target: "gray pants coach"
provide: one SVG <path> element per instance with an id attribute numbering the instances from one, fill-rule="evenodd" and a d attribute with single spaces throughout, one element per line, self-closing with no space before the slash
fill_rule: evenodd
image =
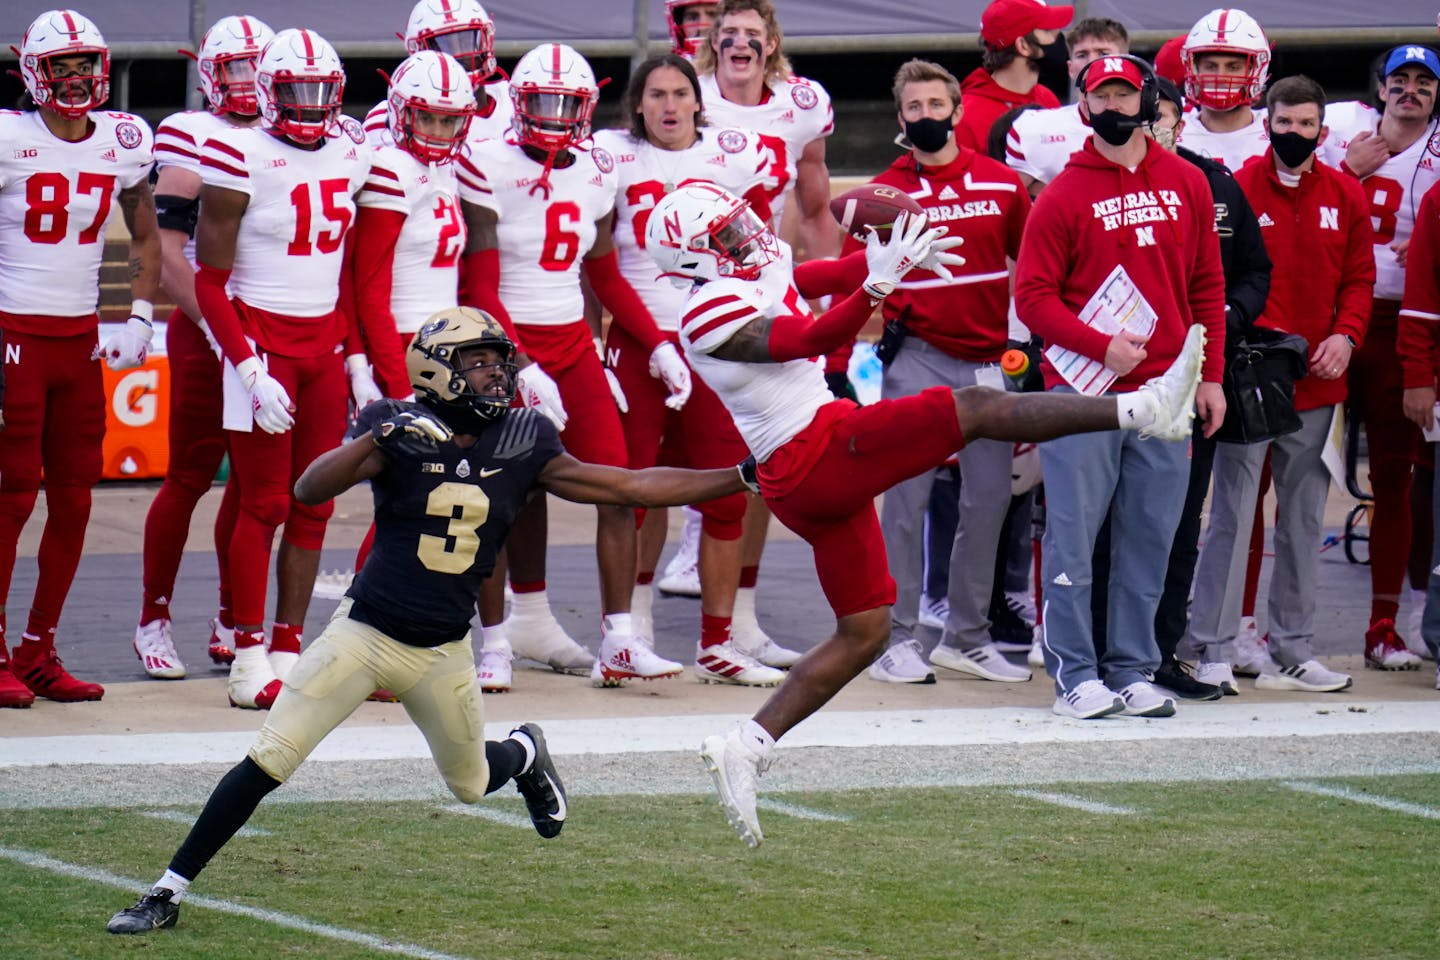
<path id="1" fill-rule="evenodd" d="M 1437 470 L 1433 488 L 1436 494 L 1432 504 L 1432 522 L 1436 537 L 1432 549 L 1431 570 L 1427 585 L 1425 604 L 1421 626 L 1421 636 L 1433 658 L 1440 654 L 1440 469 Z M 1440 444 L 1435 444 L 1436 465 L 1440 468 Z"/>
<path id="2" fill-rule="evenodd" d="M 994 559 L 1010 499 L 1012 443 L 988 440 L 968 442 L 958 456 L 961 478 L 958 527 L 951 555 L 948 592 L 949 611 L 942 642 L 960 649 L 971 649 L 990 643 L 988 611 L 994 576 Z M 891 571 L 897 585 L 897 600 L 892 609 L 893 640 L 899 642 L 914 637 L 923 582 L 924 522 L 934 476 L 928 472 L 887 490 L 880 519 Z M 891 398 L 912 395 L 927 387 L 942 385 L 954 388 L 976 385 L 976 373 L 983 365 L 953 357 L 915 337 L 908 338 L 885 372 L 881 396 Z"/>
<path id="3" fill-rule="evenodd" d="M 1316 580 L 1324 510 L 1330 479 L 1321 458 L 1334 410 L 1329 406 L 1300 413 L 1302 429 L 1269 442 L 1250 444 L 1218 443 L 1215 461 L 1210 519 L 1196 572 L 1189 631 L 1176 650 L 1181 658 L 1223 663 L 1238 631 L 1246 565 L 1244 555 L 1250 541 L 1260 476 L 1268 449 L 1279 511 L 1274 537 L 1275 560 L 1268 596 L 1270 655 L 1281 667 L 1293 667 L 1313 658 Z"/>

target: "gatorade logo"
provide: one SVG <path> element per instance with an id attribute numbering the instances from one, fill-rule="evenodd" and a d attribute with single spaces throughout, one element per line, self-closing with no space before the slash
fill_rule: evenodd
<path id="1" fill-rule="evenodd" d="M 158 413 L 158 399 L 159 371 L 154 369 L 138 369 L 124 376 L 117 384 L 111 398 L 112 411 L 119 422 L 128 427 L 142 427 L 155 421 Z"/>

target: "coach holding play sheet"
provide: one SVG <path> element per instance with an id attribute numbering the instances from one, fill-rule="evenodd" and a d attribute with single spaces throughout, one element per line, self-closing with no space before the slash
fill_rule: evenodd
<path id="1" fill-rule="evenodd" d="M 1174 360 L 1192 324 L 1203 324 L 1207 338 L 1204 367 L 1196 402 L 1208 436 L 1223 420 L 1224 283 L 1211 193 L 1204 174 L 1147 137 L 1145 130 L 1159 117 L 1154 72 L 1138 58 L 1109 56 L 1091 62 L 1076 80 L 1082 94 L 1081 113 L 1094 131 L 1036 203 L 1022 241 L 1016 284 L 1017 315 L 1049 345 L 1043 370 L 1050 391 L 1131 392 Z M 1147 681 L 1159 663 L 1154 617 L 1188 479 L 1187 441 L 1143 441 L 1129 433 L 1060 438 L 1040 445 L 1047 486 L 1047 529 L 1043 545 L 1042 577 L 1046 594 L 1044 654 L 1057 691 L 1056 714 L 1084 719 L 1119 713 L 1168 717 L 1175 705 Z M 1114 504 L 1107 644 L 1103 662 L 1096 662 L 1090 607 L 1093 538 Z M 1122 319 L 1119 332 L 1107 333 L 1106 315 Z"/>

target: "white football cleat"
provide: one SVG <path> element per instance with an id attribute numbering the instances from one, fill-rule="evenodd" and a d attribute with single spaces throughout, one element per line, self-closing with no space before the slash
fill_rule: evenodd
<path id="1" fill-rule="evenodd" d="M 649 680 L 669 678 L 683 674 L 684 668 L 682 664 L 668 660 L 654 653 L 642 638 L 620 634 L 612 634 L 604 637 L 601 642 L 599 657 L 595 659 L 591 672 L 592 684 L 599 687 L 617 687 L 632 679 Z"/>
<path id="2" fill-rule="evenodd" d="M 513 673 L 511 656 L 503 650 L 482 650 L 477 666 L 477 679 L 483 693 L 501 693 L 508 692 L 512 686 Z"/>
<path id="3" fill-rule="evenodd" d="M 733 607 L 730 636 L 737 649 L 766 666 L 781 670 L 788 669 L 801 659 L 802 653 L 782 646 L 774 641 L 759 625 L 755 609 L 756 591 L 752 588 L 742 588 L 737 591 Z"/>
<path id="4" fill-rule="evenodd" d="M 267 655 L 274 676 L 283 683 L 287 680 L 296 663 L 300 657 L 299 653 L 287 651 L 271 651 Z"/>
<path id="5" fill-rule="evenodd" d="M 249 709 L 268 709 L 273 703 L 281 688 L 281 681 L 276 677 L 262 645 L 256 645 L 235 650 L 235 660 L 231 665 L 227 691 L 231 706 Z"/>
<path id="6" fill-rule="evenodd" d="M 516 658 L 530 659 L 547 665 L 557 672 L 583 676 L 591 671 L 594 658 L 586 649 L 571 638 L 555 618 L 548 605 L 529 605 L 521 594 L 504 625 Z"/>
<path id="7" fill-rule="evenodd" d="M 777 686 L 785 677 L 784 672 L 764 664 L 740 650 L 733 638 L 725 643 L 698 648 L 694 671 L 697 679 L 706 683 L 729 684 L 763 687 Z"/>
<path id="8" fill-rule="evenodd" d="M 134 650 L 141 661 L 148 676 L 159 679 L 183 679 L 186 675 L 186 670 L 174 647 L 171 621 L 167 618 L 161 618 L 146 624 L 137 626 L 133 643 Z"/>
<path id="9" fill-rule="evenodd" d="M 1149 394 L 1154 404 L 1155 420 L 1139 431 L 1141 437 L 1177 441 L 1189 438 L 1192 433 L 1192 424 L 1195 414 L 1195 396 L 1200 380 L 1205 340 L 1204 328 L 1197 323 L 1190 327 L 1180 353 L 1166 372 L 1147 381 L 1137 392 Z"/>
<path id="10" fill-rule="evenodd" d="M 757 812 L 757 779 L 770 765 L 770 759 L 762 757 L 745 744 L 740 732 L 737 728 L 724 736 L 710 736 L 703 741 L 700 754 L 712 779 L 727 819 L 742 841 L 752 848 L 758 847 L 763 840 Z"/>
<path id="11" fill-rule="evenodd" d="M 234 628 L 222 626 L 218 617 L 217 617 L 210 620 L 211 634 L 208 643 L 208 653 L 213 663 L 220 665 L 228 665 L 234 661 Z"/>
<path id="12" fill-rule="evenodd" d="M 677 553 L 673 556 L 656 585 L 662 593 L 697 598 L 701 596 L 698 568 L 698 546 L 701 530 L 701 515 L 691 507 L 684 507 L 685 520 Z"/>

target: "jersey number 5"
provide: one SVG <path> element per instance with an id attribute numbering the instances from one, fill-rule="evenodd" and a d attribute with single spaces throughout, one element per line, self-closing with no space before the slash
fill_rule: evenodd
<path id="1" fill-rule="evenodd" d="M 461 574 L 473 566 L 480 544 L 478 530 L 487 521 L 490 503 L 488 496 L 475 485 L 447 482 L 437 486 L 427 498 L 426 515 L 449 519 L 446 536 L 420 535 L 417 555 L 422 564 L 429 570 L 450 574 Z"/>
<path id="2" fill-rule="evenodd" d="M 44 244 L 57 244 L 65 240 L 69 225 L 69 204 L 72 196 L 70 182 L 66 176 L 57 172 L 42 172 L 30 176 L 26 182 L 26 195 L 27 207 L 24 219 L 24 235 L 32 242 Z M 102 227 L 109 214 L 116 176 L 81 171 L 77 176 L 76 193 L 81 194 L 99 193 L 98 209 L 93 220 L 78 236 L 79 244 L 92 244 L 98 241 Z"/>
<path id="3" fill-rule="evenodd" d="M 289 195 L 295 210 L 295 235 L 286 248 L 289 256 L 310 256 L 315 249 L 322 254 L 329 254 L 339 250 L 353 217 L 353 207 L 345 201 L 349 191 L 349 181 L 344 178 L 332 178 L 313 183 L 298 183 Z M 314 201 L 311 190 L 319 192 L 319 205 L 324 221 L 322 228 L 312 238 Z M 326 224 L 334 229 L 323 229 Z"/>

